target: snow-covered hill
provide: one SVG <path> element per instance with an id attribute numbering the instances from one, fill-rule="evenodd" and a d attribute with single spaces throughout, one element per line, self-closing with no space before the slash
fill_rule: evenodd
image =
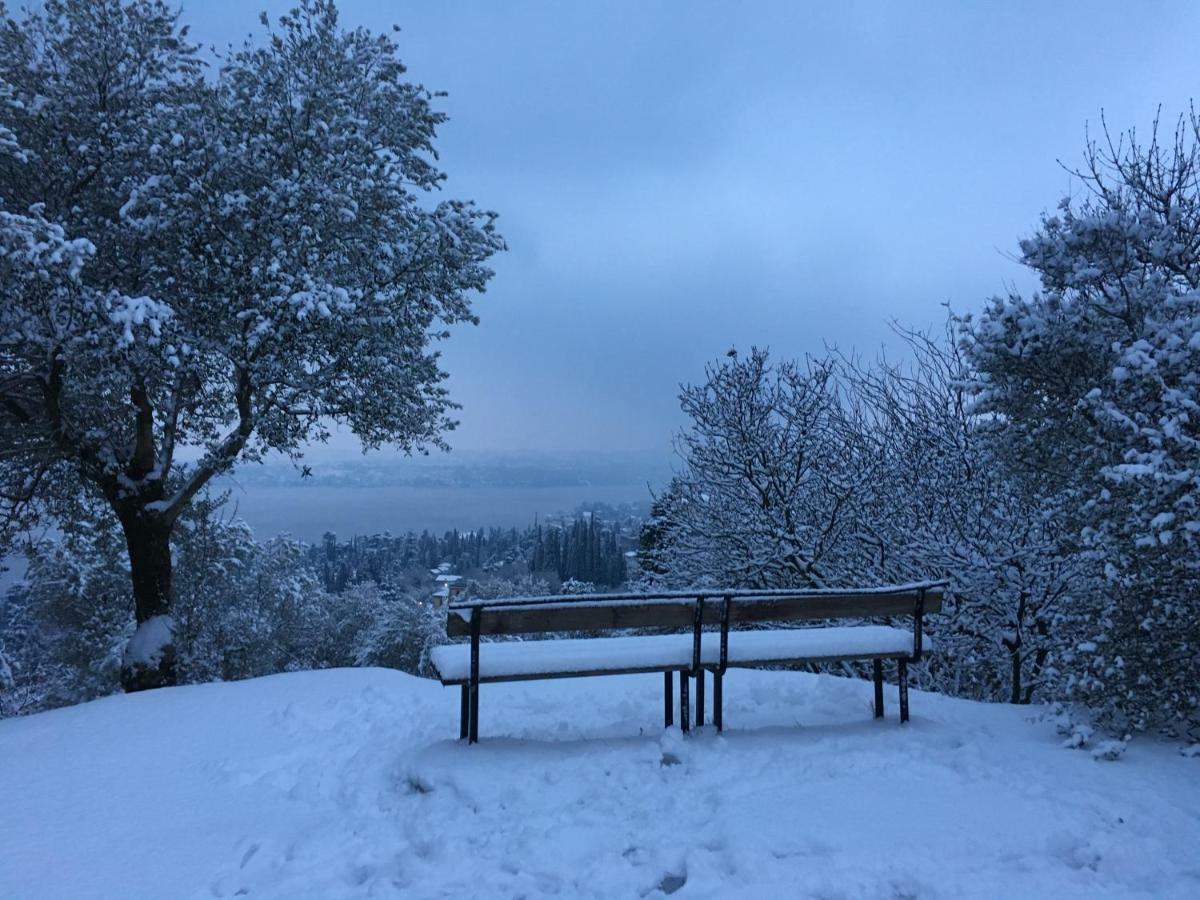
<path id="1" fill-rule="evenodd" d="M 1145 740 L 1112 764 L 1060 748 L 1051 727 L 1028 721 L 1029 711 L 914 693 L 912 725 L 870 719 L 868 683 L 790 673 L 733 672 L 726 682 L 726 735 L 704 731 L 687 738 L 659 728 L 661 680 L 649 675 L 483 688 L 483 743 L 470 748 L 456 742 L 457 692 L 395 672 L 369 669 L 307 673 L 114 697 L 74 708 L 0 723 L 0 896 L 21 898 L 328 897 L 640 897 L 674 891 L 678 897 L 1200 897 L 1200 763 Z"/>

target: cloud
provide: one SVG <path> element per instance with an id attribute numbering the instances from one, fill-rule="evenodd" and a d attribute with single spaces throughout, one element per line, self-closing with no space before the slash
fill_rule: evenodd
<path id="1" fill-rule="evenodd" d="M 701 377 L 704 363 L 733 345 L 765 344 L 786 355 L 820 350 L 826 340 L 871 351 L 889 338 L 889 319 L 937 326 L 945 301 L 967 310 L 1012 283 L 1028 290 L 1033 280 L 1005 255 L 1072 184 L 1054 160 L 1079 158 L 1084 123 L 1105 105 L 1114 124 L 1144 124 L 1161 101 L 1170 112 L 1184 109 L 1198 75 L 1192 43 L 1200 7 L 1172 2 L 1147 10 L 1117 3 L 1094 5 L 1086 18 L 1059 4 L 969 4 L 621 3 L 341 2 L 343 23 L 383 29 L 399 19 L 403 54 L 414 79 L 450 93 L 441 103 L 452 117 L 438 140 L 450 195 L 470 197 L 497 211 L 511 251 L 496 263 L 497 277 L 477 306 L 482 325 L 458 330 L 445 349 L 454 395 L 464 406 L 454 444 L 472 449 L 666 447 L 677 423 L 676 384 Z M 235 41 L 256 24 L 240 0 L 211 0 L 184 12 L 201 41 Z"/>

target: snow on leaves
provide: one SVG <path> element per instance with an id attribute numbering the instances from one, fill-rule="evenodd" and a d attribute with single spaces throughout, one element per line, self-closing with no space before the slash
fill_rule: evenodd
<path id="1" fill-rule="evenodd" d="M 1071 695 L 1100 709 L 1105 723 L 1124 731 L 1159 726 L 1176 732 L 1200 729 L 1200 644 L 1200 610 L 1193 585 L 1200 574 L 1200 255 L 1200 122 L 1194 116 L 1180 120 L 1172 139 L 1165 139 L 1156 126 L 1147 145 L 1131 133 L 1122 140 L 1090 144 L 1081 177 L 1089 192 L 1079 201 L 1065 200 L 1035 235 L 1021 243 L 1023 260 L 1040 275 L 1044 292 L 1030 298 L 1012 297 L 994 301 L 977 321 L 968 321 L 964 349 L 976 372 L 973 386 L 979 411 L 994 417 L 1008 458 L 1045 494 L 1061 497 L 1059 516 L 1081 536 L 1081 552 L 1097 566 L 1097 589 L 1077 596 L 1070 625 L 1089 652 L 1065 657 L 1063 679 Z"/>
<path id="2" fill-rule="evenodd" d="M 359 436 L 365 448 L 390 443 L 408 451 L 442 445 L 453 408 L 435 347 L 451 323 L 476 320 L 470 303 L 492 277 L 486 261 L 504 247 L 491 214 L 465 201 L 432 199 L 445 177 L 436 164 L 434 134 L 446 116 L 433 108 L 434 93 L 408 81 L 391 38 L 340 28 L 332 2 L 307 0 L 279 19 L 266 40 L 230 54 L 209 80 L 174 11 L 158 0 L 49 0 L 0 32 L 0 76 L 12 89 L 0 121 L 0 265 L 15 288 L 0 314 L 0 430 L 15 451 L 0 461 L 0 476 L 16 506 L 41 501 L 62 511 L 85 491 L 104 498 L 122 523 L 164 542 L 181 511 L 214 475 L 271 450 L 295 455 L 338 423 Z M 158 599 L 138 611 L 139 622 L 169 611 L 169 579 L 154 579 Z M 56 465 L 76 479 L 76 491 L 46 492 L 44 474 Z M 199 460 L 184 467 L 175 456 L 180 445 L 199 449 Z"/>
<path id="3" fill-rule="evenodd" d="M 118 350 L 127 349 L 135 344 L 138 334 L 149 345 L 157 344 L 162 336 L 164 325 L 171 319 L 172 312 L 169 306 L 144 296 L 134 298 L 119 296 L 106 297 L 106 313 L 109 320 L 117 331 L 115 346 Z"/>

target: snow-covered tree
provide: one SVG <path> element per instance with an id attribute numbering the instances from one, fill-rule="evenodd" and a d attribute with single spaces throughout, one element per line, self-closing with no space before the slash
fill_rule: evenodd
<path id="1" fill-rule="evenodd" d="M 836 355 L 820 360 L 771 366 L 763 351 L 712 366 L 707 384 L 683 391 L 684 406 L 693 419 L 679 440 L 683 467 L 655 503 L 642 536 L 642 561 L 647 580 L 656 584 L 758 586 L 846 586 L 942 577 L 952 582 L 945 613 L 927 624 L 936 634 L 939 652 L 929 658 L 923 677 L 942 690 L 974 697 L 1028 704 L 1052 685 L 1058 626 L 1074 591 L 1086 585 L 1089 570 L 1056 513 L 1058 506 L 1023 483 L 1006 466 L 985 420 L 971 411 L 966 383 L 969 372 L 954 342 L 953 326 L 944 339 L 900 331 L 907 348 L 903 365 Z"/>
<path id="2" fill-rule="evenodd" d="M 14 521 L 44 512 L 66 522 L 80 497 L 105 504 L 120 522 L 127 545 L 137 630 L 127 649 L 123 679 L 129 690 L 176 680 L 171 543 L 174 525 L 213 477 L 273 449 L 298 456 L 307 442 L 326 438 L 334 422 L 345 426 L 370 449 L 388 443 L 409 451 L 442 444 L 451 409 L 434 345 L 451 323 L 474 320 L 469 298 L 491 278 L 485 261 L 504 246 L 490 215 L 460 201 L 428 199 L 443 179 L 432 144 L 443 117 L 426 89 L 406 81 L 391 38 L 340 28 L 330 0 L 303 0 L 264 41 L 232 54 L 208 82 L 175 12 L 156 0 L 50 0 L 0 31 L 0 74 L 12 87 L 4 144 L 20 146 L 0 159 L 0 198 L 27 219 L 3 221 L 5 303 L 0 308 L 0 476 Z M 197 447 L 199 457 L 185 464 L 177 450 Z"/>
<path id="3" fill-rule="evenodd" d="M 1063 509 L 1107 579 L 1106 589 L 1080 598 L 1069 620 L 1076 640 L 1063 662 L 1065 683 L 1072 695 L 1100 712 L 1104 723 L 1122 730 L 1200 731 L 1200 354 L 1200 125 L 1195 114 L 1180 120 L 1173 136 L 1163 140 L 1157 122 L 1146 144 L 1132 131 L 1117 140 L 1090 141 L 1079 177 L 1088 191 L 1078 200 L 1066 199 L 1021 246 L 1022 260 L 1041 276 L 1042 293 L 996 299 L 970 327 L 964 349 L 978 376 L 974 386 L 980 411 L 992 416 L 1010 461 L 1032 482 L 1073 500 Z"/>
<path id="4" fill-rule="evenodd" d="M 70 307 L 82 292 L 80 271 L 95 249 L 86 239 L 68 239 L 62 228 L 46 219 L 43 206 L 36 204 L 23 207 L 9 195 L 13 187 L 7 180 L 0 184 L 0 282 L 3 286 L 3 309 L 10 311 L 27 305 L 37 307 Z M 46 443 L 44 439 L 30 438 L 9 424 L 12 417 L 21 415 L 21 407 L 9 396 L 21 388 L 22 367 L 7 355 L 5 344 L 0 344 L 0 394 L 5 408 L 0 411 L 0 435 L 5 453 L 0 461 L 0 550 L 5 549 L 5 536 L 20 519 L 33 495 L 50 480 L 48 461 L 39 466 L 5 466 L 3 460 L 26 459 L 37 456 Z M 11 87 L 0 77 L 0 169 L 21 173 L 27 171 L 31 155 L 21 147 L 7 121 L 20 111 L 20 104 L 14 99 Z M 0 313 L 6 325 L 9 315 Z"/>
<path id="5" fill-rule="evenodd" d="M 850 526 L 864 481 L 846 412 L 839 400 L 831 361 L 771 363 L 766 351 L 755 349 L 746 357 L 732 355 L 708 368 L 705 383 L 683 387 L 680 405 L 691 421 L 675 442 L 682 468 L 659 501 L 653 566 L 667 569 L 661 580 L 692 584 L 707 581 L 726 585 L 821 587 L 838 581 L 842 533 Z"/>
<path id="6" fill-rule="evenodd" d="M 881 360 L 871 364 L 843 357 L 839 372 L 847 396 L 864 413 L 855 420 L 865 425 L 860 438 L 877 460 L 870 502 L 863 505 L 856 532 L 847 538 L 875 549 L 873 568 L 880 581 L 899 581 L 934 576 L 948 579 L 950 587 L 945 612 L 930 623 L 939 648 L 926 665 L 936 686 L 949 693 L 1025 704 L 1056 689 L 1052 678 L 1055 652 L 1061 642 L 1059 624 L 1076 591 L 1087 590 L 1091 569 L 1077 552 L 1078 544 L 1063 524 L 1054 497 L 1033 491 L 1006 465 L 986 421 L 972 412 L 967 384 L 969 371 L 957 345 L 953 321 L 944 339 L 899 329 L 907 350 L 903 365 Z"/>
<path id="7" fill-rule="evenodd" d="M 174 531 L 175 635 L 178 677 L 181 683 L 233 680 L 295 670 L 358 665 L 386 665 L 417 673 L 425 663 L 429 646 L 445 636 L 445 611 L 432 609 L 427 589 L 416 592 L 366 581 L 335 594 L 324 591 L 302 545 L 285 537 L 256 542 L 245 523 L 224 515 L 219 501 L 202 495 L 184 512 Z M 119 689 L 123 649 L 134 627 L 129 615 L 131 596 L 128 551 L 118 526 L 111 518 L 98 517 L 97 522 L 69 530 L 59 541 L 40 541 L 29 549 L 29 569 L 21 583 L 0 600 L 0 643 L 7 661 L 7 684 L 0 684 L 0 715 L 10 715 L 93 699 Z"/>

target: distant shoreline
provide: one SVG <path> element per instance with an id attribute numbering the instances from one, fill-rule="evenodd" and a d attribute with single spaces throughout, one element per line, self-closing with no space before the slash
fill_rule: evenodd
<path id="1" fill-rule="evenodd" d="M 455 457 L 437 455 L 411 458 L 375 457 L 293 463 L 278 459 L 259 465 L 243 465 L 221 480 L 222 484 L 249 487 L 277 486 L 308 489 L 318 487 L 503 488 L 558 489 L 614 488 L 664 484 L 671 476 L 671 460 L 663 455 L 626 453 L 573 455 L 549 454 L 471 454 Z"/>
<path id="2" fill-rule="evenodd" d="M 340 539 L 390 532 L 394 535 L 425 531 L 439 535 L 451 530 L 470 531 L 481 528 L 523 528 L 548 517 L 573 515 L 578 506 L 594 503 L 620 506 L 631 503 L 641 515 L 647 514 L 652 497 L 649 490 L 661 486 L 651 481 L 617 484 L 498 485 L 412 484 L 371 485 L 323 484 L 308 481 L 285 484 L 260 483 L 235 477 L 214 484 L 214 491 L 230 491 L 223 513 L 245 520 L 257 540 L 266 540 L 285 533 L 307 543 L 318 543 L 326 532 L 333 532 Z M 16 554 L 0 560 L 10 571 L 0 573 L 0 595 L 23 576 L 26 562 Z"/>
<path id="3" fill-rule="evenodd" d="M 644 512 L 652 499 L 647 483 L 613 485 L 505 486 L 406 485 L 364 486 L 228 484 L 221 486 L 231 491 L 227 508 L 249 524 L 256 538 L 265 539 L 285 532 L 305 542 L 318 542 L 324 533 L 333 532 L 340 538 L 381 533 L 465 531 L 493 527 L 524 527 L 547 516 L 572 514 L 577 507 L 586 503 L 635 504 Z"/>

